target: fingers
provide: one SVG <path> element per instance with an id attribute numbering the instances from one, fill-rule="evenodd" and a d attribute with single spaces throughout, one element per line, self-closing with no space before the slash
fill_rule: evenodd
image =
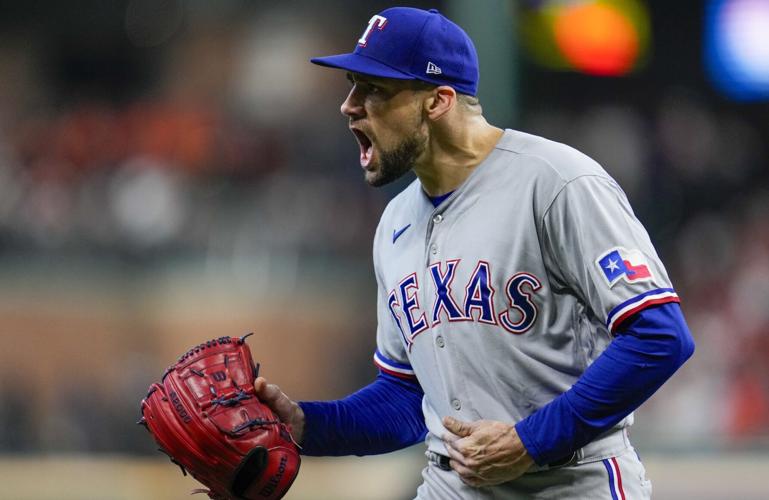
<path id="1" fill-rule="evenodd" d="M 467 439 L 452 436 L 448 439 L 444 439 L 446 450 L 450 459 L 449 464 L 452 469 L 459 475 L 463 482 L 471 486 L 479 486 L 484 484 L 484 480 L 472 467 L 477 464 L 471 459 L 467 457 L 463 454 L 463 444 Z"/>
<path id="2" fill-rule="evenodd" d="M 284 395 L 277 385 L 267 383 L 266 379 L 262 377 L 258 377 L 254 383 L 254 388 L 260 400 L 266 403 L 272 402 Z"/>
<path id="3" fill-rule="evenodd" d="M 275 400 L 276 400 L 281 392 L 276 386 L 267 382 L 265 378 L 259 376 L 254 382 L 254 389 L 260 401 L 273 408 Z"/>
<path id="4" fill-rule="evenodd" d="M 474 471 L 461 463 L 457 462 L 452 459 L 449 463 L 450 467 L 459 475 L 461 480 L 465 483 L 471 486 L 479 486 L 484 485 L 486 481 L 479 475 Z"/>
<path id="5" fill-rule="evenodd" d="M 457 420 L 451 417 L 444 417 L 443 422 L 449 433 L 445 433 L 442 438 L 450 457 L 460 463 L 466 466 L 465 458 L 466 452 L 465 448 L 472 440 L 471 434 L 474 428 L 473 424 L 468 423 Z"/>
<path id="6" fill-rule="evenodd" d="M 480 464 L 472 458 L 464 456 L 460 450 L 461 440 L 446 443 L 446 448 L 449 458 L 449 465 L 459 476 L 464 483 L 474 487 L 486 486 L 494 484 L 489 478 L 485 477 L 478 468 Z"/>
<path id="7" fill-rule="evenodd" d="M 451 417 L 444 417 L 443 422 L 444 427 L 448 430 L 454 434 L 458 436 L 463 437 L 469 436 L 472 432 L 473 428 L 472 424 L 466 422 L 460 421 Z"/>
<path id="8" fill-rule="evenodd" d="M 259 400 L 270 408 L 282 422 L 288 425 L 296 442 L 300 444 L 303 438 L 304 424 L 304 414 L 299 404 L 290 399 L 277 385 L 268 383 L 263 377 L 258 377 L 254 382 L 254 389 Z"/>
<path id="9" fill-rule="evenodd" d="M 469 424 L 457 420 L 450 417 L 444 417 L 443 422 L 449 433 L 445 433 L 442 438 L 450 459 L 454 462 L 464 467 L 467 466 L 466 458 L 464 448 L 467 443 L 467 437 L 471 432 Z"/>
<path id="10" fill-rule="evenodd" d="M 529 469 L 533 461 L 527 454 L 515 431 L 514 427 L 502 422 L 481 420 L 472 422 L 463 422 L 447 416 L 442 420 L 447 430 L 442 437 L 449 460 L 449 465 L 460 477 L 463 482 L 473 487 L 489 486 L 513 480 L 519 477 Z"/>
<path id="11" fill-rule="evenodd" d="M 475 477 L 480 478 L 479 472 L 477 468 L 479 464 L 473 457 L 467 455 L 468 452 L 465 448 L 465 439 L 461 439 L 454 441 L 445 443 L 447 453 L 450 459 L 450 463 L 456 464 L 459 467 L 466 471 L 470 471 Z"/>
<path id="12" fill-rule="evenodd" d="M 446 450 L 450 459 L 455 462 L 464 466 L 467 466 L 466 460 L 464 456 L 455 444 L 457 442 L 446 442 L 445 444 Z"/>
<path id="13" fill-rule="evenodd" d="M 267 383 L 266 379 L 259 377 L 254 382 L 255 391 L 259 399 L 273 410 L 281 420 L 286 421 L 290 420 L 293 415 L 294 409 L 294 404 L 280 389 L 277 385 Z"/>

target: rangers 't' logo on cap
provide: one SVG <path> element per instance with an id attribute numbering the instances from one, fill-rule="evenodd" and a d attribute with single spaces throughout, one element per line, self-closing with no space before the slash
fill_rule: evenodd
<path id="1" fill-rule="evenodd" d="M 358 44 L 363 47 L 367 45 L 369 37 L 372 31 L 372 29 L 376 27 L 378 30 L 382 30 L 385 26 L 387 22 L 387 18 L 380 15 L 375 15 L 371 17 L 365 30 L 359 39 Z"/>

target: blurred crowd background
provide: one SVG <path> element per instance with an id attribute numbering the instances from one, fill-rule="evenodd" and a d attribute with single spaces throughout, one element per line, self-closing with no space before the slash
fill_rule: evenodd
<path id="1" fill-rule="evenodd" d="M 0 454 L 107 453 L 146 455 L 157 452 L 148 435 L 135 425 L 146 388 L 182 350 L 207 338 L 256 332 L 250 344 L 266 375 L 297 399 L 339 398 L 372 380 L 375 318 L 370 242 L 381 210 L 406 181 L 377 191 L 364 185 L 358 163 L 358 149 L 338 109 L 349 87 L 342 74 L 309 65 L 308 57 L 350 51 L 370 16 L 393 4 L 380 1 L 120 0 L 0 1 Z M 769 2 L 765 0 L 657 1 L 460 1 L 406 2 L 408 6 L 439 7 L 467 28 L 478 44 L 481 62 L 481 104 L 493 123 L 538 134 L 575 146 L 597 159 L 623 186 L 667 266 L 698 346 L 694 359 L 638 412 L 633 441 L 643 451 L 769 450 Z"/>

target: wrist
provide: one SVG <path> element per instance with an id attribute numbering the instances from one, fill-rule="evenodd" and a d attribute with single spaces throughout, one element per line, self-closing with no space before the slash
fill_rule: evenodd
<path id="1" fill-rule="evenodd" d="M 510 426 L 513 443 L 513 452 L 517 458 L 516 463 L 523 465 L 527 469 L 534 465 L 535 462 L 522 440 L 515 425 Z"/>
<path id="2" fill-rule="evenodd" d="M 301 444 L 304 438 L 305 422 L 305 414 L 300 404 L 292 401 L 293 407 L 292 417 L 289 423 L 292 436 L 297 444 Z"/>

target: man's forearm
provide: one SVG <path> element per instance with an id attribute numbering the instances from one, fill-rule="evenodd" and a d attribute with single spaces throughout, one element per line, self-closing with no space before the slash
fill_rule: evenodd
<path id="1" fill-rule="evenodd" d="M 572 388 L 515 425 L 519 436 L 537 464 L 543 465 L 560 459 L 588 443 L 623 419 L 651 396 L 694 352 L 694 343 L 678 304 L 670 303 L 648 308 L 626 321 L 618 330 L 618 336 L 584 373 Z"/>
<path id="2" fill-rule="evenodd" d="M 301 452 L 305 455 L 316 456 L 369 455 L 385 453 L 407 447 L 423 440 L 427 432 L 421 408 L 423 392 L 416 380 L 405 380 L 380 372 L 376 381 L 342 400 L 299 403 L 305 415 L 304 435 Z"/>

